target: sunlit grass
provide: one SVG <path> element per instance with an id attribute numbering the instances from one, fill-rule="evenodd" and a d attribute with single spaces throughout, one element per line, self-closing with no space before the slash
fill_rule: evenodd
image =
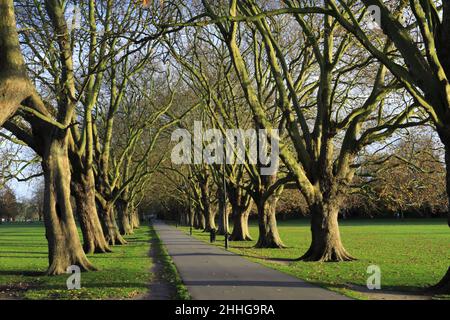
<path id="1" fill-rule="evenodd" d="M 47 245 L 42 224 L 2 224 L 0 228 L 0 292 L 5 298 L 11 290 L 14 298 L 39 299 L 128 299 L 147 292 L 150 279 L 151 260 L 148 256 L 151 233 L 150 227 L 144 226 L 135 231 L 134 235 L 127 237 L 128 245 L 113 247 L 113 253 L 89 255 L 89 259 L 100 270 L 96 272 L 82 273 L 81 278 L 81 290 L 67 290 L 66 281 L 69 275 L 50 277 L 43 275 L 48 265 L 47 250 Z"/>

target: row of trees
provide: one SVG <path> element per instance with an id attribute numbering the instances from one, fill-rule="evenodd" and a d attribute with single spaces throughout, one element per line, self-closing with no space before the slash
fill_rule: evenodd
<path id="1" fill-rule="evenodd" d="M 131 234 L 139 224 L 137 208 L 143 196 L 143 189 L 164 158 L 163 147 L 153 152 L 163 139 L 166 130 L 179 121 L 178 112 L 167 113 L 182 93 L 172 90 L 177 81 L 164 66 L 164 54 L 159 51 L 157 42 L 147 37 L 154 32 L 153 12 L 132 1 L 92 1 L 83 2 L 51 0 L 41 1 L 23 1 L 1 0 L 0 45 L 0 95 L 1 123 L 4 129 L 2 136 L 14 143 L 23 145 L 32 150 L 41 164 L 41 173 L 32 176 L 43 176 L 45 181 L 43 210 L 49 253 L 48 275 L 64 274 L 68 266 L 75 265 L 86 271 L 95 269 L 86 256 L 90 253 L 106 253 L 111 251 L 111 245 L 125 245 L 124 235 Z M 78 235 L 76 219 L 81 227 L 83 242 Z"/>
<path id="2" fill-rule="evenodd" d="M 358 170 L 351 190 L 347 196 L 340 212 L 341 218 L 362 217 L 378 217 L 382 218 L 399 216 L 406 217 L 439 217 L 447 213 L 447 199 L 445 187 L 445 167 L 443 163 L 442 149 L 436 141 L 433 133 L 415 129 L 401 139 L 394 139 L 388 149 L 387 145 L 371 154 L 362 154 L 362 165 Z M 162 181 L 167 180 L 167 185 L 165 189 L 161 189 L 159 185 L 150 183 L 149 190 L 150 197 L 145 197 L 142 206 L 142 212 L 155 212 L 168 219 L 180 220 L 188 224 L 190 218 L 186 216 L 189 205 L 189 198 L 185 188 L 178 188 L 186 183 L 180 179 L 180 173 L 163 171 L 157 174 L 155 180 Z M 298 218 L 309 214 L 306 202 L 297 188 L 288 186 L 283 191 L 277 204 L 277 215 L 283 219 Z M 218 204 L 223 198 L 223 194 L 216 189 L 222 188 L 223 181 L 209 179 L 210 195 L 210 205 L 217 219 L 222 211 Z M 257 215 L 255 206 L 251 205 L 248 212 L 252 217 Z M 233 225 L 240 224 L 234 221 L 239 215 L 229 212 Z M 234 199 L 233 195 L 228 195 L 228 201 Z M 227 209 L 231 210 L 233 206 L 229 203 Z M 201 229 L 201 225 L 195 223 L 196 228 Z M 195 200 L 190 206 L 198 205 Z M 246 214 L 244 218 L 246 223 L 248 218 Z M 241 182 L 246 178 L 240 176 Z M 189 173 L 181 171 L 185 176 Z"/>
<path id="3" fill-rule="evenodd" d="M 177 182 L 180 189 L 187 190 L 187 201 L 194 203 L 194 212 L 189 214 L 190 222 L 207 230 L 214 227 L 214 202 L 219 209 L 219 221 L 225 221 L 231 207 L 234 224 L 232 239 L 249 240 L 246 220 L 251 203 L 255 204 L 259 222 L 258 248 L 283 248 L 283 243 L 276 226 L 276 205 L 284 188 L 296 188 L 302 195 L 311 216 L 312 241 L 309 249 L 299 259 L 307 261 L 343 261 L 355 259 L 342 245 L 337 215 L 345 208 L 344 203 L 355 190 L 364 191 L 364 186 L 386 178 L 382 172 L 376 172 L 377 177 L 369 177 L 371 164 L 390 163 L 392 167 L 408 161 L 407 155 L 383 156 L 378 153 L 414 127 L 427 126 L 436 131 L 445 149 L 445 164 L 449 166 L 447 117 L 449 110 L 448 51 L 449 3 L 437 1 L 324 1 L 322 5 L 306 0 L 288 0 L 277 2 L 249 0 L 213 1 L 204 0 L 185 6 L 176 2 L 165 1 L 167 8 L 174 4 L 179 10 L 163 25 L 167 30 L 184 29 L 165 37 L 165 44 L 195 94 L 205 106 L 195 120 L 202 119 L 206 128 L 216 128 L 224 133 L 225 129 L 234 128 L 280 129 L 280 137 L 269 136 L 268 145 L 275 138 L 280 147 L 281 169 L 273 175 L 260 175 L 263 163 L 239 165 L 190 165 L 187 172 L 177 171 L 186 182 Z M 412 196 L 424 182 L 408 177 L 398 185 L 378 184 L 378 194 L 393 193 L 405 195 L 404 199 L 396 198 L 406 206 L 414 199 L 427 206 L 426 199 Z M 431 167 L 439 170 L 440 155 L 432 152 L 428 157 L 421 158 L 422 163 L 408 165 L 424 171 Z M 380 10 L 379 27 L 374 29 L 367 8 L 374 5 Z M 449 290 L 449 276 L 448 272 L 438 287 Z M 229 205 L 220 202 L 226 188 Z M 192 123 L 185 123 L 182 128 L 192 127 Z M 208 187 L 213 181 L 215 188 Z"/>
<path id="4" fill-rule="evenodd" d="M 109 244 L 124 244 L 123 234 L 132 232 L 136 209 L 146 191 L 169 187 L 151 179 L 155 172 L 162 174 L 185 197 L 174 199 L 192 210 L 185 216 L 188 222 L 206 230 L 216 228 L 215 213 L 219 211 L 218 230 L 226 233 L 229 214 L 234 220 L 232 240 L 249 240 L 247 220 L 252 207 L 257 211 L 259 226 L 257 248 L 280 248 L 284 246 L 276 225 L 277 205 L 284 190 L 297 190 L 311 218 L 312 243 L 301 259 L 307 261 L 343 261 L 355 259 L 341 243 L 338 216 L 354 192 L 369 194 L 388 173 L 372 169 L 381 163 L 394 167 L 407 162 L 410 168 L 425 170 L 439 168 L 440 154 L 433 152 L 415 164 L 407 154 L 385 155 L 386 146 L 395 145 L 398 138 L 422 125 L 436 132 L 445 148 L 445 164 L 450 165 L 448 117 L 450 97 L 448 76 L 450 59 L 448 44 L 450 4 L 444 1 L 333 1 L 285 0 L 276 2 L 251 0 L 209 1 L 156 1 L 143 8 L 134 1 L 89 1 L 80 4 L 81 29 L 69 28 L 70 1 L 47 0 L 13 4 L 13 0 L 0 0 L 3 18 L 0 24 L 0 105 L 2 127 L 14 135 L 10 140 L 19 141 L 32 149 L 40 157 L 45 181 L 44 217 L 49 244 L 50 274 L 62 273 L 69 264 L 77 264 L 85 270 L 94 269 L 84 253 L 110 251 Z M 223 164 L 210 144 L 222 138 L 206 135 L 194 145 L 210 161 L 178 166 L 163 157 L 168 149 L 167 129 L 177 127 L 193 131 L 195 121 L 201 121 L 204 129 L 214 128 L 223 135 L 227 129 L 266 129 L 270 134 L 257 147 L 258 153 L 279 147 L 280 159 L 279 170 L 265 174 L 263 168 L 279 160 Z M 379 184 L 374 194 L 416 192 L 418 180 L 411 186 L 407 178 L 401 185 Z M 379 7 L 380 18 L 378 30 L 368 18 L 368 6 Z M 73 207 L 83 230 L 84 251 L 77 236 Z M 439 286 L 448 291 L 450 270 Z M 250 160 L 252 150 L 248 147 L 238 158 Z M 406 205 L 417 196 L 402 200 Z M 76 206 L 71 205 L 70 197 L 75 197 Z M 446 187 L 450 195 L 450 177 Z M 271 129 L 280 129 L 276 136 Z"/>

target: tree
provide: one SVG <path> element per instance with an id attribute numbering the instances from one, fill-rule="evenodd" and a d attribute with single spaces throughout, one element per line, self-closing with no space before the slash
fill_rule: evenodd
<path id="1" fill-rule="evenodd" d="M 81 246 L 70 201 L 70 164 L 68 156 L 69 138 L 69 129 L 74 115 L 75 105 L 74 101 L 75 93 L 75 84 L 73 74 L 73 66 L 72 51 L 69 31 L 64 16 L 64 8 L 59 1 L 47 0 L 45 4 L 45 10 L 54 33 L 52 39 L 56 46 L 61 67 L 61 73 L 57 76 L 60 87 L 59 95 L 54 106 L 44 101 L 34 88 L 26 100 L 22 101 L 20 116 L 29 123 L 28 127 L 15 120 L 7 122 L 4 127 L 34 150 L 41 158 L 45 181 L 45 188 L 44 211 L 49 252 L 49 267 L 46 273 L 51 275 L 65 273 L 68 266 L 76 264 L 83 270 L 91 270 L 95 269 L 88 260 Z M 42 10 L 41 5 L 37 9 Z"/>
<path id="2" fill-rule="evenodd" d="M 232 68 L 231 60 L 224 65 L 223 61 L 230 58 L 227 55 L 227 49 L 223 34 L 217 34 L 217 30 L 197 30 L 192 41 L 196 46 L 187 48 L 183 53 L 183 40 L 175 44 L 168 43 L 172 54 L 175 58 L 189 73 L 188 78 L 198 95 L 204 102 L 209 119 L 214 127 L 220 130 L 222 134 L 226 136 L 226 129 L 242 129 L 246 126 L 263 129 L 255 120 L 249 122 L 247 118 L 252 118 L 245 107 L 246 101 L 240 87 L 235 85 L 239 78 L 231 72 Z M 276 225 L 276 205 L 284 184 L 279 181 L 276 173 L 271 176 L 265 176 L 261 174 L 261 168 L 268 164 L 258 162 L 243 167 L 250 182 L 247 186 L 246 190 L 253 199 L 258 209 L 260 232 L 256 247 L 283 247 Z M 270 109 L 274 99 L 270 79 L 263 76 L 258 83 L 258 89 L 266 108 Z M 237 167 L 226 164 L 227 181 L 234 181 L 233 172 Z M 254 68 L 262 68 L 264 56 L 258 55 L 255 60 Z M 235 207 L 237 214 L 242 215 L 250 201 L 243 200 L 240 210 Z M 275 112 L 270 120 L 274 127 L 278 127 L 279 113 Z M 257 153 L 262 154 L 263 146 L 258 144 Z M 244 157 L 249 158 L 248 149 L 246 149 Z M 244 225 L 248 216 L 244 215 L 243 219 Z M 238 183 L 242 189 L 241 181 L 236 181 L 232 183 Z M 219 168 L 211 166 L 211 171 Z M 216 44 L 218 38 L 222 43 Z M 242 219 L 236 217 L 236 222 Z M 210 63 L 217 60 L 217 64 Z M 252 32 L 248 36 L 252 38 Z M 245 238 L 250 237 L 246 233 Z"/>
<path id="3" fill-rule="evenodd" d="M 351 32 L 370 53 L 382 62 L 405 87 L 419 105 L 428 113 L 445 148 L 445 158 L 447 170 L 447 193 L 450 200 L 450 173 L 448 169 L 450 165 L 450 121 L 448 116 L 450 109 L 450 3 L 446 1 L 401 1 L 398 6 L 389 6 L 380 0 L 362 0 L 365 7 L 374 6 L 379 10 L 380 26 L 385 36 L 377 37 L 383 42 L 392 42 L 401 58 L 400 62 L 396 55 L 388 55 L 377 47 L 375 42 L 370 40 L 370 32 L 361 27 L 354 12 L 360 12 L 361 7 L 356 5 L 351 1 L 340 1 L 328 0 L 327 3 L 331 9 L 329 13 L 335 17 L 347 31 Z M 450 292 L 450 266 L 442 281 L 435 287 L 446 292 Z M 400 20 L 402 14 L 408 18 L 403 25 Z M 448 212 L 448 224 L 450 228 L 450 206 Z"/>
<path id="4" fill-rule="evenodd" d="M 280 156 L 294 178 L 308 203 L 312 216 L 312 227 L 313 239 L 310 250 L 301 258 L 307 260 L 336 261 L 352 259 L 341 244 L 337 219 L 345 188 L 354 175 L 351 165 L 356 153 L 367 145 L 390 135 L 397 127 L 417 125 L 419 123 L 403 123 L 415 109 L 412 105 L 405 112 L 384 114 L 374 126 L 364 128 L 365 132 L 360 131 L 373 112 L 383 109 L 383 99 L 395 86 L 395 82 L 387 83 L 386 69 L 382 66 L 376 67 L 376 76 L 371 87 L 369 81 L 365 100 L 361 100 L 361 106 L 352 110 L 346 106 L 343 110 L 348 111 L 346 116 L 338 113 L 341 109 L 335 105 L 345 105 L 350 95 L 343 95 L 344 99 L 336 104 L 332 97 L 343 96 L 337 92 L 351 92 L 351 89 L 341 89 L 346 83 L 344 77 L 354 77 L 358 69 L 371 64 L 371 58 L 355 52 L 360 62 L 346 60 L 346 53 L 354 48 L 349 38 L 345 36 L 339 36 L 336 31 L 336 22 L 329 17 L 319 20 L 313 18 L 306 21 L 300 16 L 295 17 L 303 32 L 305 39 L 301 44 L 307 54 L 307 47 L 311 47 L 312 59 L 306 54 L 300 57 L 300 71 L 291 68 L 282 47 L 272 31 L 265 14 L 254 1 L 232 2 L 229 7 L 230 16 L 224 22 L 207 1 L 203 1 L 206 13 L 220 31 L 227 44 L 235 69 L 249 105 L 253 112 L 258 128 L 270 129 L 271 125 L 263 102 L 252 84 L 252 69 L 248 67 L 239 45 L 241 29 L 237 21 L 245 21 L 247 17 L 255 26 L 265 47 L 266 55 L 270 65 L 270 70 L 278 95 L 277 107 L 283 112 L 287 130 L 297 156 L 294 156 L 286 145 L 281 145 Z M 301 108 L 300 102 L 306 102 L 310 99 L 317 102 L 316 112 L 311 114 L 308 108 Z M 318 66 L 319 74 L 315 78 L 310 67 L 311 61 Z M 316 80 L 308 86 L 300 87 L 308 77 Z M 334 151 L 335 143 L 341 142 L 338 152 Z M 318 23 L 322 23 L 322 29 L 317 28 Z M 314 123 L 312 131 L 308 122 Z M 294 6 L 294 2 L 288 2 L 289 6 Z M 259 199 L 254 199 L 258 207 L 258 203 Z M 315 100 L 313 93 L 317 95 Z"/>
<path id="5" fill-rule="evenodd" d="M 357 174 L 359 178 L 354 191 L 361 197 L 359 202 L 355 202 L 352 206 L 362 208 L 366 202 L 371 208 L 372 213 L 378 212 L 383 213 L 410 213 L 423 216 L 436 215 L 446 212 L 447 202 L 445 186 L 445 168 L 443 162 L 443 150 L 434 140 L 433 133 L 418 128 L 404 136 L 402 140 L 394 142 L 389 146 L 383 146 L 384 150 L 363 156 L 362 164 Z"/>
<path id="6" fill-rule="evenodd" d="M 4 219 L 12 221 L 15 221 L 16 218 L 19 213 L 18 209 L 18 205 L 15 194 L 11 188 L 7 186 L 6 186 L 1 190 L 0 191 L 0 220 L 4 218 Z"/>
<path id="7" fill-rule="evenodd" d="M 16 21 L 13 0 L 0 0 L 0 10 L 2 13 L 2 18 L 0 22 L 0 125 L 4 123 L 7 119 L 15 113 L 21 103 L 32 94 L 32 87 L 26 74 L 26 70 L 23 57 L 20 48 L 18 35 L 16 27 Z"/>

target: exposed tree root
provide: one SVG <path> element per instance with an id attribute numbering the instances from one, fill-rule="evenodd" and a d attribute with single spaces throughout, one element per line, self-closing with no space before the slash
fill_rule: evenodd
<path id="1" fill-rule="evenodd" d="M 357 259 L 352 256 L 341 246 L 328 246 L 325 248 L 314 248 L 312 245 L 309 250 L 301 257 L 297 260 L 305 261 L 330 262 L 353 261 Z"/>
<path id="2" fill-rule="evenodd" d="M 67 268 L 72 265 L 75 265 L 79 267 L 81 272 L 93 271 L 97 271 L 98 269 L 91 264 L 87 259 L 88 258 L 82 258 L 76 259 L 79 261 L 74 261 L 70 262 L 67 258 L 65 259 L 62 258 L 58 259 L 54 259 L 53 261 L 47 270 L 45 274 L 49 276 L 65 274 L 67 273 Z"/>
<path id="3" fill-rule="evenodd" d="M 286 248 L 286 247 L 282 242 L 282 241 L 278 239 L 274 239 L 273 237 L 260 237 L 258 241 L 255 245 L 254 248 Z"/>
<path id="4" fill-rule="evenodd" d="M 250 236 L 246 235 L 236 234 L 233 233 L 229 236 L 229 240 L 232 241 L 253 241 L 253 240 Z"/>

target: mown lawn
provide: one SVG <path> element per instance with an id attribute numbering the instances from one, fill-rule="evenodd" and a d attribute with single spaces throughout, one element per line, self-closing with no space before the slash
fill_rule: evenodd
<path id="1" fill-rule="evenodd" d="M 151 260 L 148 255 L 150 245 L 149 241 L 154 234 L 149 226 L 143 226 L 135 231 L 134 235 L 126 237 L 128 244 L 124 246 L 113 246 L 113 253 L 92 255 L 88 258 L 100 270 L 96 272 L 81 273 L 81 290 L 67 290 L 66 281 L 69 275 L 50 277 L 43 275 L 48 265 L 47 254 L 47 245 L 42 224 L 35 223 L 31 224 L 0 224 L 0 298 L 49 299 L 128 299 L 146 293 L 152 276 L 150 272 L 151 266 Z"/>
<path id="2" fill-rule="evenodd" d="M 350 262 L 328 263 L 288 261 L 299 257 L 307 250 L 311 239 L 308 219 L 302 219 L 279 222 L 279 229 L 283 242 L 289 248 L 283 249 L 253 249 L 254 242 L 230 242 L 231 251 L 241 254 L 252 260 L 295 276 L 356 298 L 368 298 L 363 294 L 350 290 L 347 285 L 354 285 L 365 286 L 368 276 L 367 271 L 368 265 L 378 265 L 381 269 L 381 285 L 383 290 L 391 290 L 409 292 L 419 291 L 424 288 L 439 281 L 446 271 L 450 263 L 450 232 L 445 220 L 438 219 L 396 220 L 364 220 L 340 221 L 342 239 L 345 247 L 358 260 Z M 253 239 L 257 240 L 258 231 L 256 222 L 252 221 L 250 231 Z M 205 241 L 209 241 L 209 234 L 194 230 L 194 236 Z M 223 236 L 218 236 L 216 245 L 223 246 Z M 267 260 L 272 258 L 279 259 L 279 261 Z M 189 228 L 183 227 L 187 233 Z"/>

